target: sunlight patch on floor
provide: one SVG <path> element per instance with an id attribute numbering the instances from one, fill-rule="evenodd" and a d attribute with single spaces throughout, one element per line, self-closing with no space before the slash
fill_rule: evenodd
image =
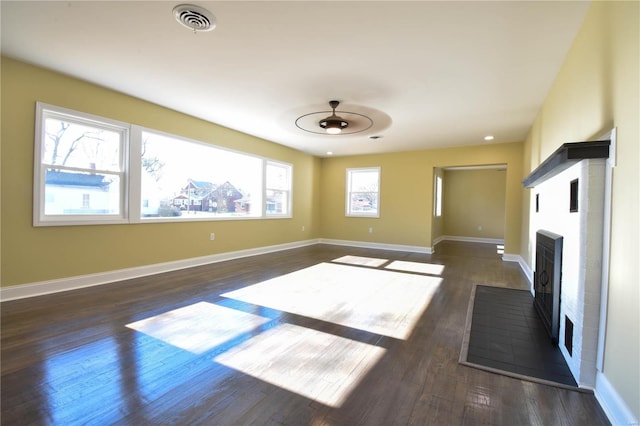
<path id="1" fill-rule="evenodd" d="M 128 324 L 130 328 L 195 354 L 203 354 L 216 348 L 213 361 L 281 388 L 329 406 L 339 407 L 373 367 L 378 363 L 385 353 L 384 348 L 309 328 L 287 323 L 275 324 L 273 319 L 203 301 Z M 400 339 L 407 339 L 443 280 L 438 277 L 331 263 L 322 263 L 301 270 L 223 294 L 227 298 L 265 308 L 270 308 L 377 334 Z"/>
<path id="2" fill-rule="evenodd" d="M 126 325 L 128 327 L 195 354 L 200 354 L 253 330 L 270 321 L 271 319 L 247 313 L 206 302 L 199 302 Z"/>
<path id="3" fill-rule="evenodd" d="M 333 260 L 333 262 L 344 263 L 354 265 L 363 266 L 378 267 L 389 261 L 385 259 L 366 257 L 347 255 L 342 257 Z"/>
<path id="4" fill-rule="evenodd" d="M 401 339 L 407 339 L 441 283 L 441 278 L 403 273 L 385 270 L 373 269 L 326 263 L 322 263 L 225 294 L 221 296 L 261 306 L 267 307 L 378 334 Z"/>
<path id="5" fill-rule="evenodd" d="M 433 275 L 441 276 L 443 272 L 445 267 L 444 265 L 425 263 L 405 261 L 394 261 L 385 267 L 385 268 L 393 270 L 421 273 Z"/>
<path id="6" fill-rule="evenodd" d="M 214 361 L 269 383 L 324 404 L 335 407 L 340 406 L 369 370 L 378 362 L 385 352 L 383 348 L 318 331 L 290 324 L 283 324 L 266 331 L 215 357 Z"/>

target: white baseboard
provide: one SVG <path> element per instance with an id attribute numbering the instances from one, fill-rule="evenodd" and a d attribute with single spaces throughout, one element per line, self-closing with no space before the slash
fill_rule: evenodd
<path id="1" fill-rule="evenodd" d="M 439 243 L 442 241 L 443 241 L 446 239 L 442 236 L 440 236 L 435 239 L 434 238 L 432 245 L 433 243 L 433 247 L 434 247 Z"/>
<path id="2" fill-rule="evenodd" d="M 404 251 L 421 253 L 426 254 L 432 254 L 432 250 L 431 247 L 423 246 L 417 246 L 401 245 L 381 243 L 376 243 L 356 241 L 327 239 L 319 239 L 318 243 L 346 246 L 365 248 L 398 251 Z"/>
<path id="3" fill-rule="evenodd" d="M 0 302 L 20 299 L 61 292 L 111 283 L 124 280 L 166 272 L 262 254 L 302 247 L 322 243 L 367 248 L 400 251 L 409 251 L 430 254 L 432 248 L 426 247 L 339 240 L 317 239 L 296 242 L 223 253 L 162 263 L 105 272 L 64 278 L 12 286 L 0 287 Z"/>
<path id="4" fill-rule="evenodd" d="M 508 262 L 517 262 L 519 263 L 520 256 L 516 254 L 512 254 L 504 253 L 502 256 L 503 261 Z"/>
<path id="5" fill-rule="evenodd" d="M 596 374 L 596 386 L 594 392 L 595 396 L 612 425 L 640 425 L 639 419 L 635 417 L 627 405 L 622 399 L 608 380 L 605 375 L 598 371 Z"/>
<path id="6" fill-rule="evenodd" d="M 44 281 L 33 283 L 4 287 L 0 287 L 0 301 L 7 301 L 66 291 L 111 283 L 124 280 L 166 272 L 251 256 L 292 249 L 316 244 L 320 241 L 315 239 L 283 244 L 223 253 L 162 263 L 92 274 Z"/>
<path id="7" fill-rule="evenodd" d="M 506 253 L 502 255 L 503 261 L 513 262 L 517 262 L 528 280 L 530 285 L 533 286 L 533 272 L 529 266 L 524 259 L 520 255 L 516 254 L 508 254 Z"/>
<path id="8" fill-rule="evenodd" d="M 450 241 L 471 242 L 476 243 L 499 244 L 504 244 L 504 239 L 486 238 L 475 237 L 453 236 L 444 235 L 435 239 L 433 243 L 435 245 L 440 242 L 446 240 Z"/>

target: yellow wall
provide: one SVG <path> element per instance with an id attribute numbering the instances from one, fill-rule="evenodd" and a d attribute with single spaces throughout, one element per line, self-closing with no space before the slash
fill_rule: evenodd
<path id="1" fill-rule="evenodd" d="M 304 153 L 237 132 L 137 99 L 72 78 L 6 58 L 2 58 L 2 133 L 2 194 L 1 219 L 2 285 L 7 286 L 121 269 L 238 250 L 318 238 L 319 226 L 318 204 L 320 160 Z M 238 150 L 292 163 L 294 167 L 293 219 L 249 220 L 92 226 L 32 227 L 33 158 L 35 111 L 35 101 L 47 103 L 139 125 Z M 216 232 L 216 241 L 209 241 L 209 232 Z"/>
<path id="2" fill-rule="evenodd" d="M 272 143 L 237 132 L 137 99 L 63 75 L 2 57 L 2 121 L 11 125 L 2 127 L 2 203 L 1 270 L 3 286 L 24 284 L 186 259 L 226 252 L 324 237 L 336 239 L 427 247 L 432 246 L 431 224 L 432 220 L 433 170 L 438 167 L 508 163 L 507 192 L 506 252 L 516 253 L 520 243 L 522 152 L 522 143 L 504 144 L 368 156 L 321 159 Z M 292 163 L 294 167 L 293 219 L 223 221 L 56 227 L 32 227 L 33 144 L 36 100 L 131 123 Z M 344 201 L 346 167 L 382 165 L 381 214 L 380 219 L 345 218 Z M 213 243 L 208 237 L 211 232 L 217 233 Z M 370 226 L 375 232 L 367 233 Z"/>
<path id="3" fill-rule="evenodd" d="M 443 213 L 444 235 L 451 236 L 482 238 L 504 239 L 506 184 L 506 169 L 489 169 L 487 170 L 446 170 L 444 174 L 444 186 Z"/>
<path id="4" fill-rule="evenodd" d="M 636 419 L 640 419 L 640 316 L 639 231 L 640 157 L 640 83 L 640 2 L 593 2 L 581 28 L 526 140 L 524 157 L 525 173 L 529 172 L 564 142 L 591 140 L 616 127 L 617 131 L 617 165 L 613 172 L 611 251 L 605 352 L 603 373 L 629 407 Z M 531 266 L 533 253 L 531 232 L 536 232 L 528 226 L 531 195 L 528 190 L 523 205 L 523 232 L 521 255 Z"/>
<path id="5" fill-rule="evenodd" d="M 505 206 L 506 210 L 505 237 L 505 253 L 518 254 L 520 243 L 522 194 L 522 143 L 511 143 L 409 152 L 401 152 L 389 154 L 326 158 L 322 163 L 321 207 L 322 223 L 321 233 L 324 238 L 426 247 L 430 247 L 437 236 L 432 235 L 433 193 L 434 168 L 452 166 L 466 166 L 494 164 L 507 164 Z M 347 168 L 381 166 L 380 218 L 357 218 L 345 216 L 345 181 Z M 374 229 L 373 233 L 368 232 L 369 227 Z"/>

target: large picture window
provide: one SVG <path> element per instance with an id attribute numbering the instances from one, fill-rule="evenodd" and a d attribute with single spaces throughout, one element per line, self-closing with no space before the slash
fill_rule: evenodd
<path id="1" fill-rule="evenodd" d="M 379 217 L 379 197 L 380 167 L 374 167 L 372 168 L 359 168 L 347 169 L 346 204 L 346 216 Z"/>
<path id="2" fill-rule="evenodd" d="M 143 222 L 233 219 L 272 217 L 291 217 L 292 169 L 291 165 L 185 138 L 39 103 L 37 107 L 37 126 L 34 184 L 34 226 Z"/>
<path id="3" fill-rule="evenodd" d="M 142 131 L 141 170 L 141 215 L 143 219 L 184 217 L 185 218 L 203 218 L 262 217 L 262 177 L 263 159 L 175 137 L 148 131 Z"/>

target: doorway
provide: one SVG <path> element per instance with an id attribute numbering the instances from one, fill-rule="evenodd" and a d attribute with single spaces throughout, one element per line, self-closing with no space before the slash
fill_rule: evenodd
<path id="1" fill-rule="evenodd" d="M 487 165 L 434 168 L 434 193 L 432 221 L 432 238 L 433 246 L 443 240 L 452 240 L 503 244 L 505 236 L 506 194 L 506 172 L 507 168 L 505 164 Z"/>

